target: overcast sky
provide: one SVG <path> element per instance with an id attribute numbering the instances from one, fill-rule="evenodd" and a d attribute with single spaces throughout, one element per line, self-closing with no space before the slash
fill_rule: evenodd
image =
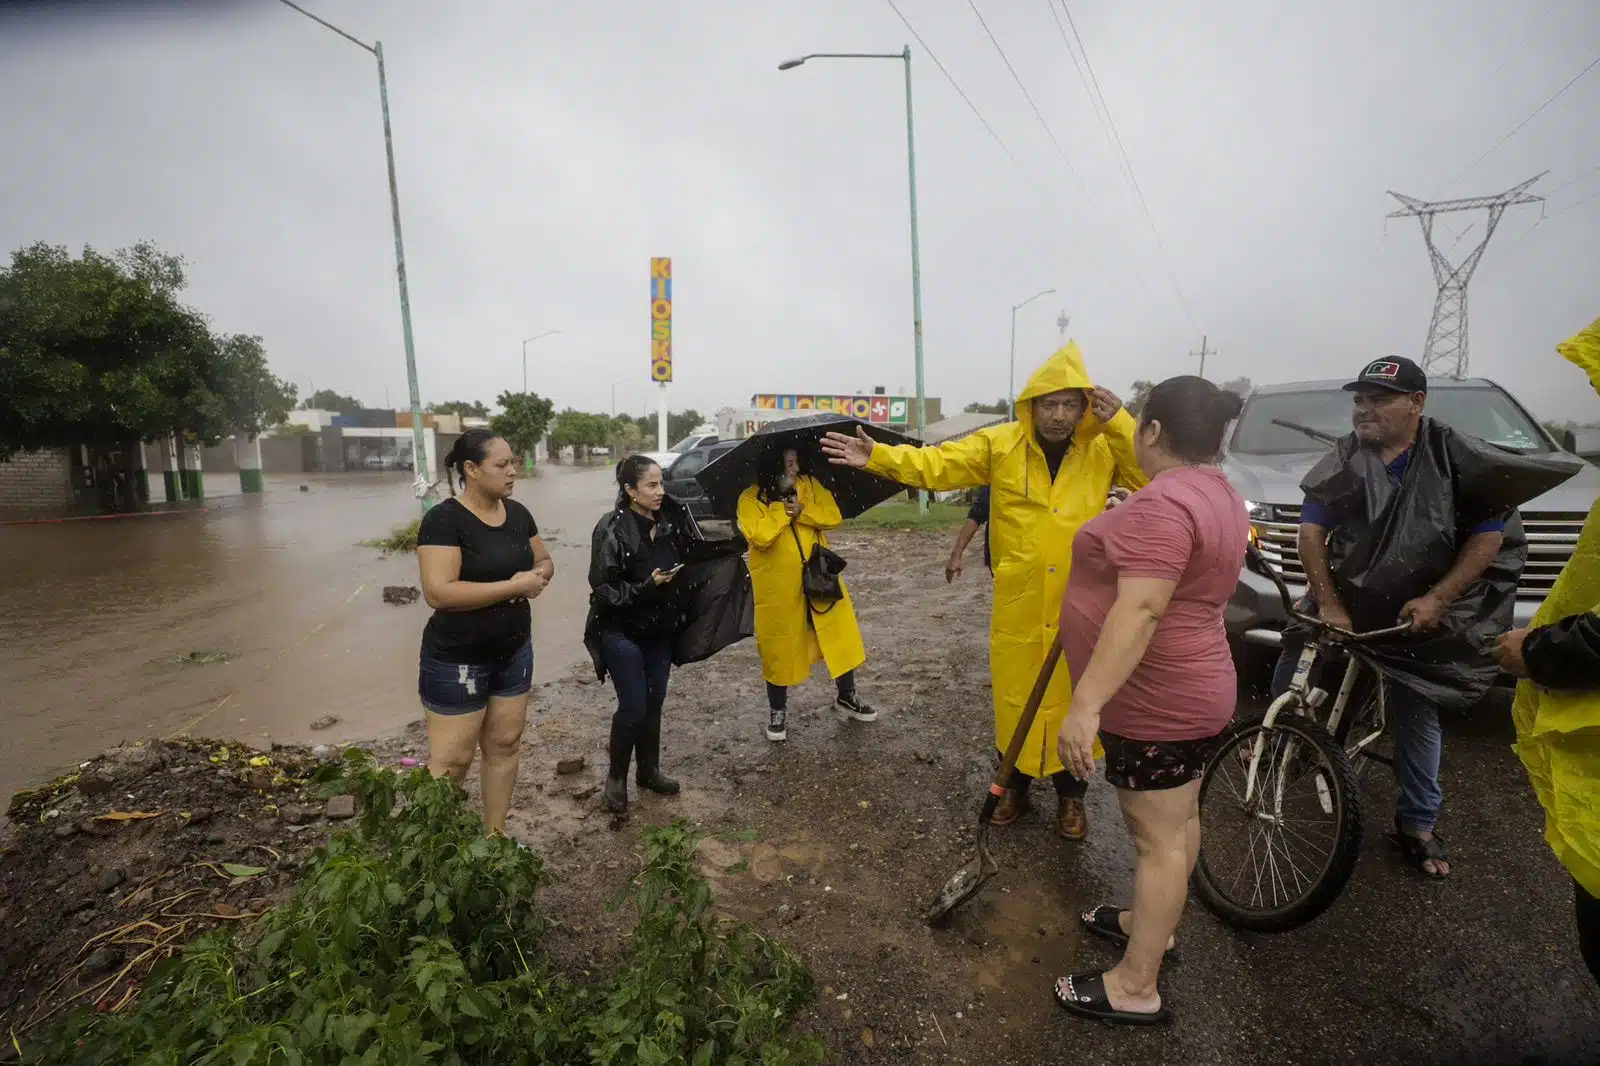
<path id="1" fill-rule="evenodd" d="M 675 408 L 743 405 L 752 392 L 909 391 L 914 384 L 903 79 L 899 63 L 826 60 L 780 74 L 779 60 L 810 51 L 913 51 L 927 392 L 953 406 L 1005 394 L 1011 306 L 1046 287 L 1057 290 L 1017 315 L 1018 384 L 1058 344 L 1064 311 L 1096 377 L 1114 388 L 1193 370 L 1203 334 L 1215 349 L 1206 374 L 1269 381 L 1348 374 L 1379 354 L 1421 355 L 1435 289 L 1416 220 L 1385 220 L 1389 189 L 1432 200 L 1498 192 L 1540 172 L 1549 204 L 1508 211 L 1471 286 L 1471 371 L 1509 384 L 1542 417 L 1600 418 L 1600 402 L 1551 348 L 1600 313 L 1600 68 L 1595 68 L 1485 158 L 1495 144 L 1600 55 L 1600 5 L 1588 0 L 1531 0 L 1522 13 L 1486 0 L 1315 3 L 1069 0 L 1069 8 L 1150 211 L 1164 256 L 1059 32 L 1060 0 L 976 0 L 1043 119 L 1037 118 L 967 0 L 895 0 L 1015 159 L 998 145 L 885 0 L 594 0 L 584 3 L 304 0 L 307 8 L 385 47 L 423 402 L 493 397 L 521 385 L 521 339 L 560 328 L 528 350 L 531 388 L 584 410 L 653 408 L 649 363 L 648 258 L 674 258 Z M 190 299 L 223 330 L 262 334 L 276 372 L 296 383 L 402 406 L 406 388 L 375 65 L 369 55 L 274 0 L 241 0 L 44 17 L 36 6 L 0 5 L 0 97 L 6 105 L 0 184 L 0 247 L 39 241 L 112 249 L 147 237 L 190 262 Z M 1483 213 L 1445 218 L 1457 257 L 1483 235 Z"/>

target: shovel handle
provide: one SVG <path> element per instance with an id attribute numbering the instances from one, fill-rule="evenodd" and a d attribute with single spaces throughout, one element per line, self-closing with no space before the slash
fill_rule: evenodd
<path id="1" fill-rule="evenodd" d="M 991 784 L 980 817 L 980 824 L 987 824 L 1007 788 L 1013 770 L 1061 657 L 1062 651 L 1059 640 L 1052 640 L 1044 661 L 1011 739 Z"/>

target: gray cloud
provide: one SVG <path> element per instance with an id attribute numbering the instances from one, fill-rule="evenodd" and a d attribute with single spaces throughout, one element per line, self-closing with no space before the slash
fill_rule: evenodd
<path id="1" fill-rule="evenodd" d="M 1600 8 L 1580 0 L 1535 4 L 1513 21 L 1499 4 L 1072 3 L 1072 10 L 1194 320 L 1182 309 L 1138 204 L 1100 127 L 1045 0 L 979 0 L 981 9 L 1093 199 L 1072 178 L 964 0 L 903 0 L 900 6 L 1019 160 L 1008 160 L 918 46 L 914 45 L 928 392 L 959 404 L 1004 393 L 1010 305 L 1048 286 L 1059 290 L 1018 317 L 1019 374 L 1056 346 L 1056 314 L 1067 310 L 1095 373 L 1115 386 L 1189 370 L 1203 331 L 1220 351 L 1207 371 L 1264 380 L 1341 374 L 1375 353 L 1419 354 L 1431 307 L 1432 281 L 1415 222 L 1384 222 L 1386 188 L 1432 199 L 1496 191 L 1548 168 L 1550 190 L 1600 165 L 1593 133 L 1600 83 L 1597 70 L 1456 183 L 1446 184 L 1600 52 Z M 778 60 L 812 50 L 896 51 L 910 35 L 881 0 L 558 4 L 323 1 L 307 6 L 386 49 L 424 398 L 486 398 L 520 383 L 520 338 L 561 327 L 529 351 L 534 387 L 572 406 L 605 409 L 615 381 L 620 404 L 637 412 L 649 404 L 647 270 L 650 255 L 675 258 L 675 405 L 712 409 L 760 390 L 839 391 L 913 384 L 903 102 L 898 64 L 838 61 L 778 73 Z M 191 260 L 191 298 L 225 328 L 263 333 L 275 368 L 297 382 L 402 403 L 405 387 L 375 74 L 367 55 L 272 0 L 189 9 L 140 8 L 137 15 L 45 18 L 30 8 L 0 14 L 0 96 L 10 101 L 0 191 L 0 246 L 39 240 L 113 247 L 147 236 Z M 1595 417 L 1598 405 L 1549 349 L 1600 312 L 1600 172 L 1556 192 L 1541 226 L 1538 207 L 1509 213 L 1472 287 L 1473 370 L 1509 382 L 1544 417 Z"/>

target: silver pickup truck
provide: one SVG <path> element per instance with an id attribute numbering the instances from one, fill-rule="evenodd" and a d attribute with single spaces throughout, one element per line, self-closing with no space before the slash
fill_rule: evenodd
<path id="1" fill-rule="evenodd" d="M 1329 446 L 1303 433 L 1275 423 L 1279 419 L 1340 437 L 1350 431 L 1351 402 L 1340 381 L 1320 381 L 1260 387 L 1250 395 L 1227 440 L 1223 468 L 1236 490 L 1247 500 L 1254 538 L 1266 559 L 1282 573 L 1296 597 L 1304 591 L 1305 575 L 1297 550 L 1298 526 L 1303 497 L 1299 482 Z M 1530 550 L 1515 609 L 1516 625 L 1526 626 L 1570 557 L 1590 507 L 1600 493 L 1600 469 L 1586 465 L 1578 475 L 1520 509 Z M 1490 443 L 1532 454 L 1560 453 L 1561 447 L 1513 396 L 1494 382 L 1484 379 L 1430 379 L 1427 415 Z M 1279 595 L 1268 579 L 1243 569 L 1225 618 L 1230 637 L 1246 646 L 1279 647 L 1286 620 Z"/>

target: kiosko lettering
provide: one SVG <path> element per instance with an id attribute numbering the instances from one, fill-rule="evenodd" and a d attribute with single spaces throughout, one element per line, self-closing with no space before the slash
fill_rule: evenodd
<path id="1" fill-rule="evenodd" d="M 650 373 L 652 382 L 667 383 L 672 381 L 672 300 L 671 259 L 667 257 L 652 257 L 650 264 L 652 347 Z"/>

